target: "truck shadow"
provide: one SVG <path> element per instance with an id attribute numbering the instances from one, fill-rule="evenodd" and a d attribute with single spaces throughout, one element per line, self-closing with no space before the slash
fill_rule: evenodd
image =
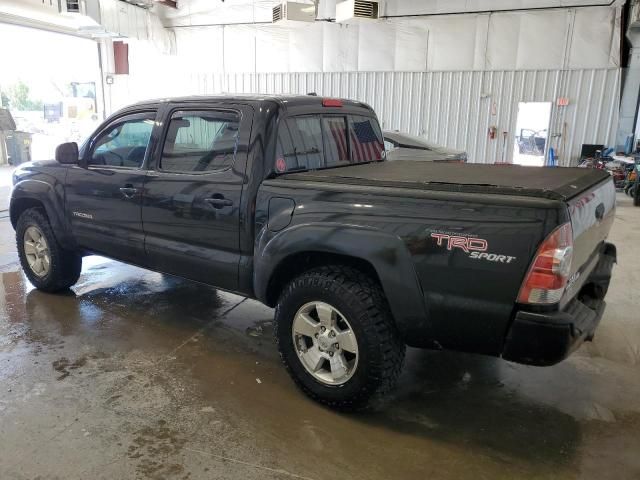
<path id="1" fill-rule="evenodd" d="M 506 384 L 503 371 L 515 368 L 525 370 L 529 367 L 514 365 L 500 359 L 455 352 L 425 351 L 410 349 L 404 371 L 395 394 L 380 411 L 358 415 L 362 422 L 408 434 L 463 446 L 501 462 L 511 463 L 514 458 L 535 465 L 536 469 L 548 467 L 549 471 L 559 467 L 570 466 L 575 460 L 576 451 L 581 442 L 581 426 L 575 418 L 553 407 L 523 396 L 518 389 L 517 381 L 512 383 L 513 375 Z"/>

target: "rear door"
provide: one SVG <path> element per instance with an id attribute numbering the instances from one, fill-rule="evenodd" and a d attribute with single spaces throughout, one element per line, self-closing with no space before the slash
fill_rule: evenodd
<path id="1" fill-rule="evenodd" d="M 91 138 L 83 151 L 83 166 L 74 166 L 68 172 L 66 184 L 66 212 L 79 245 L 91 251 L 143 266 L 145 261 L 144 242 L 141 219 L 141 194 L 146 172 L 143 167 L 148 152 L 157 114 L 156 110 L 146 110 L 121 115 L 108 123 Z"/>
<path id="2" fill-rule="evenodd" d="M 149 173 L 145 182 L 142 222 L 146 235 L 146 250 L 152 268 L 235 291 L 238 285 L 240 218 L 240 202 L 245 179 L 247 152 L 251 131 L 253 111 L 248 106 L 199 105 L 172 105 L 167 113 L 164 131 L 154 155 L 154 167 Z"/>

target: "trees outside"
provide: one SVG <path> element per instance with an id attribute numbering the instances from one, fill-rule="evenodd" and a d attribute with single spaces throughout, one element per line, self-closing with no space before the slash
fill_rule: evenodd
<path id="1" fill-rule="evenodd" d="M 1 102 L 4 107 L 22 111 L 31 111 L 42 110 L 43 106 L 43 102 L 38 99 L 33 99 L 30 94 L 29 86 L 24 81 L 19 81 L 4 90 L 3 89 Z"/>

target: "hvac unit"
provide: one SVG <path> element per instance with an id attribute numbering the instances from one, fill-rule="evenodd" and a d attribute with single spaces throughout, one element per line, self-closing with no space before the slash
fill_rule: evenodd
<path id="1" fill-rule="evenodd" d="M 363 20 L 377 20 L 379 17 L 379 2 L 370 0 L 346 0 L 336 4 L 336 22 L 342 22 L 351 23 Z"/>
<path id="2" fill-rule="evenodd" d="M 59 0 L 59 9 L 60 13 L 70 13 L 86 15 L 86 5 L 84 0 Z"/>
<path id="3" fill-rule="evenodd" d="M 291 2 L 285 1 L 273 7 L 272 12 L 272 23 L 297 22 L 314 22 L 316 18 L 316 8 L 314 4 L 301 3 L 297 2 Z"/>

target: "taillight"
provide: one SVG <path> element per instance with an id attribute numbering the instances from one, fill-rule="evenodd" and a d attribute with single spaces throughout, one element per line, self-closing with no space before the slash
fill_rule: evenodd
<path id="1" fill-rule="evenodd" d="M 518 303 L 537 304 L 550 304 L 557 303 L 562 297 L 570 274 L 573 248 L 573 234 L 571 224 L 565 223 L 553 231 L 545 240 L 539 248 L 519 292 Z"/>

